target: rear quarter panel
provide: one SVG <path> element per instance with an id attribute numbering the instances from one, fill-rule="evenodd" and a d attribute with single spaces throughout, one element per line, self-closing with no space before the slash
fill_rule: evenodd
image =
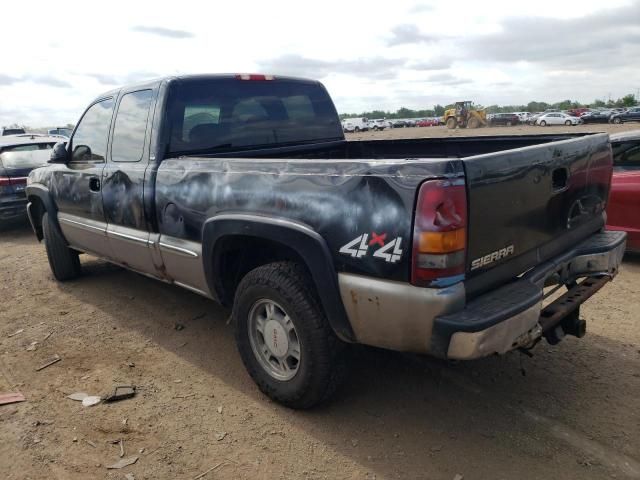
<path id="1" fill-rule="evenodd" d="M 310 227 L 324 238 L 332 255 L 336 271 L 357 273 L 389 279 L 408 281 L 411 252 L 413 211 L 417 187 L 427 178 L 458 177 L 464 173 L 458 160 L 367 160 L 353 161 L 329 160 L 282 160 L 179 158 L 163 160 L 157 172 L 156 208 L 160 233 L 200 243 L 203 224 L 208 219 L 223 213 L 249 213 L 294 220 Z M 399 256 L 373 254 L 386 246 L 387 250 L 381 252 L 392 254 L 396 245 Z"/>

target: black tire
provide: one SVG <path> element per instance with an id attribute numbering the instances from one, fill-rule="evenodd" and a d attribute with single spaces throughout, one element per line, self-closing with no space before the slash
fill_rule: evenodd
<path id="1" fill-rule="evenodd" d="M 570 120 L 566 120 L 568 121 L 565 121 L 565 125 L 567 126 L 571 126 L 572 124 L 572 122 Z"/>
<path id="2" fill-rule="evenodd" d="M 236 343 L 246 369 L 261 391 L 274 400 L 290 408 L 303 409 L 312 407 L 328 399 L 335 391 L 345 374 L 346 364 L 344 357 L 346 345 L 338 339 L 329 325 L 315 292 L 315 288 L 305 270 L 295 262 L 277 262 L 258 267 L 247 274 L 240 283 L 236 292 L 233 310 Z M 300 360 L 294 377 L 288 380 L 280 380 L 274 377 L 261 363 L 252 349 L 249 330 L 249 317 L 255 303 L 266 299 L 275 302 L 281 306 L 293 323 L 300 348 Z"/>
<path id="3" fill-rule="evenodd" d="M 620 124 L 622 123 L 622 119 L 618 117 L 617 117 L 612 120 L 612 123 L 616 124 Z"/>
<path id="4" fill-rule="evenodd" d="M 540 126 L 545 127 L 547 125 L 546 121 L 542 120 L 539 124 Z"/>
<path id="5" fill-rule="evenodd" d="M 354 130 L 354 132 L 358 133 L 360 132 L 360 128 L 356 126 Z"/>
<path id="6" fill-rule="evenodd" d="M 67 281 L 78 277 L 81 273 L 81 269 L 78 252 L 68 247 L 58 227 L 49 219 L 49 215 L 46 211 L 42 219 L 43 234 L 46 251 L 51 270 L 55 278 L 59 281 Z"/>

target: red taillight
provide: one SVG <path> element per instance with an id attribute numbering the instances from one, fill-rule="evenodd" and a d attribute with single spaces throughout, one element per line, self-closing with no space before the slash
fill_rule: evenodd
<path id="1" fill-rule="evenodd" d="M 274 76 L 270 75 L 256 74 L 237 74 L 236 73 L 235 78 L 239 80 L 262 81 L 267 81 L 274 80 Z"/>
<path id="2" fill-rule="evenodd" d="M 26 185 L 26 183 L 27 177 L 0 177 L 0 186 L 9 186 Z"/>
<path id="3" fill-rule="evenodd" d="M 463 180 L 456 179 L 452 180 L 432 180 L 424 182 L 419 189 L 415 215 L 411 280 L 414 285 L 427 286 L 444 285 L 463 277 L 465 272 L 467 225 L 466 189 Z"/>

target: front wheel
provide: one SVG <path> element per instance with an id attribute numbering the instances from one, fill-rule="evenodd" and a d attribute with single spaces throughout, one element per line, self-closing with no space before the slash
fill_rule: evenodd
<path id="1" fill-rule="evenodd" d="M 328 323 L 315 292 L 315 288 L 307 273 L 299 264 L 292 262 L 278 262 L 259 267 L 248 273 L 242 280 L 236 292 L 233 310 L 236 343 L 246 369 L 261 391 L 273 399 L 291 408 L 309 408 L 327 399 L 337 388 L 345 368 L 345 362 L 340 358 L 346 347 L 335 335 Z"/>
<path id="2" fill-rule="evenodd" d="M 455 118 L 451 117 L 452 118 L 447 119 L 446 124 L 447 128 L 450 129 L 455 129 L 457 125 L 457 122 Z"/>
<path id="3" fill-rule="evenodd" d="M 616 118 L 614 118 L 613 121 L 614 124 L 620 124 L 622 123 L 622 119 L 618 117 Z"/>
<path id="4" fill-rule="evenodd" d="M 567 126 L 571 126 L 572 124 L 572 122 L 570 120 L 566 120 L 568 121 L 565 121 L 565 125 Z"/>
<path id="5" fill-rule="evenodd" d="M 545 127 L 547 125 L 546 121 L 542 120 L 544 121 L 542 121 L 538 124 L 543 127 Z"/>
<path id="6" fill-rule="evenodd" d="M 64 281 L 74 279 L 80 275 L 81 270 L 78 252 L 68 247 L 61 233 L 46 211 L 42 219 L 42 224 L 45 247 L 51 270 L 55 278 L 59 281 Z"/>

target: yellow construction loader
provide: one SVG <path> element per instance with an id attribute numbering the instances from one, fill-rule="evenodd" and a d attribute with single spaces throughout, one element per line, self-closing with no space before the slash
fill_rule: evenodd
<path id="1" fill-rule="evenodd" d="M 455 129 L 456 127 L 465 128 L 478 128 L 487 126 L 486 114 L 484 110 L 478 110 L 474 109 L 471 101 L 462 101 L 460 102 L 456 102 L 455 107 L 445 111 L 443 121 L 448 129 Z"/>

